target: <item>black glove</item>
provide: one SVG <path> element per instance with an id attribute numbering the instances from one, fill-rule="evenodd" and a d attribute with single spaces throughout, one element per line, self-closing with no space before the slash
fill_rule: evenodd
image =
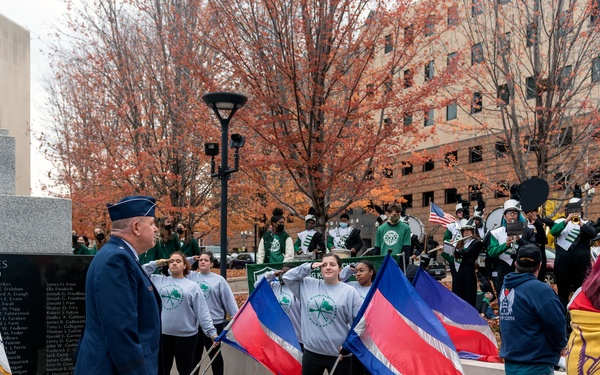
<path id="1" fill-rule="evenodd" d="M 351 352 L 346 349 L 342 347 L 339 352 L 341 355 L 345 357 L 351 355 Z"/>

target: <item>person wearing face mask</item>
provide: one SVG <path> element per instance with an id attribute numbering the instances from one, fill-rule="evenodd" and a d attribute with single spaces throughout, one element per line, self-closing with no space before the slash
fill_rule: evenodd
<path id="1" fill-rule="evenodd" d="M 261 240 L 258 247 L 256 258 L 256 264 L 271 263 L 293 262 L 294 257 L 294 245 L 292 239 L 285 231 L 285 219 L 283 216 L 283 211 L 279 208 L 275 208 L 270 221 L 272 228 L 272 230 L 267 231 Z"/>
<path id="2" fill-rule="evenodd" d="M 108 240 L 108 235 L 107 237 L 106 232 L 102 226 L 96 226 L 94 229 L 94 236 L 96 241 L 92 248 L 93 254 L 95 254 L 106 244 Z"/>
<path id="3" fill-rule="evenodd" d="M 350 250 L 352 257 L 356 257 L 363 245 L 359 230 L 349 225 L 349 215 L 345 213 L 340 215 L 340 222 L 339 227 L 329 230 L 328 234 L 327 245 L 328 250 L 337 249 L 345 249 Z"/>
<path id="4" fill-rule="evenodd" d="M 406 261 L 411 255 L 411 231 L 409 225 L 400 221 L 401 211 L 401 206 L 393 202 L 387 209 L 389 220 L 378 227 L 376 233 L 375 248 L 374 255 L 385 254 L 390 250 L 392 255 L 406 253 Z"/>
<path id="5" fill-rule="evenodd" d="M 200 254 L 199 246 L 197 240 L 191 235 L 191 231 L 188 227 L 187 223 L 181 222 L 177 224 L 177 228 L 176 230 L 179 241 L 180 251 L 188 257 L 194 256 Z"/>

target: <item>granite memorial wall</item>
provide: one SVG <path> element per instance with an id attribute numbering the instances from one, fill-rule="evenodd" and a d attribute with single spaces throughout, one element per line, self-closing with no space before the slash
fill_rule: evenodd
<path id="1" fill-rule="evenodd" d="M 13 375 L 27 374 L 70 375 L 74 369 L 74 353 L 85 324 L 85 276 L 93 256 L 18 254 L 0 254 L 0 329 L 5 349 Z"/>

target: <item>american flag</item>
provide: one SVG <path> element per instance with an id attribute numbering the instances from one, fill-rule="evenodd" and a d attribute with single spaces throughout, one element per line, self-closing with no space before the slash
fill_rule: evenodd
<path id="1" fill-rule="evenodd" d="M 450 224 L 456 221 L 456 218 L 451 215 L 446 213 L 440 208 L 431 201 L 430 207 L 430 211 L 429 222 L 441 224 L 445 227 Z"/>

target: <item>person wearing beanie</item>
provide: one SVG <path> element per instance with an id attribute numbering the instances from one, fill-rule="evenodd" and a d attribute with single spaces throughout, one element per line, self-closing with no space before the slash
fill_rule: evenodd
<path id="1" fill-rule="evenodd" d="M 270 221 L 272 228 L 272 230 L 267 231 L 261 240 L 258 247 L 256 258 L 256 264 L 271 263 L 275 263 L 292 262 L 294 258 L 294 247 L 292 239 L 285 231 L 285 219 L 283 215 L 283 210 L 279 208 L 275 208 Z"/>
<path id="2" fill-rule="evenodd" d="M 526 244 L 518 249 L 515 263 L 516 271 L 509 274 L 505 277 L 504 286 L 500 293 L 499 303 L 501 343 L 500 356 L 505 360 L 505 374 L 510 375 L 539 374 L 554 374 L 554 367 L 558 362 L 567 343 L 565 311 L 558 297 L 551 287 L 537 279 L 541 263 L 541 253 L 536 244 Z"/>
<path id="3" fill-rule="evenodd" d="M 112 223 L 112 234 L 110 239 L 96 255 L 90 264 L 86 277 L 86 325 L 80 342 L 74 374 L 78 375 L 143 374 L 157 374 L 159 370 L 159 355 L 161 328 L 161 299 L 155 287 L 138 262 L 138 256 L 154 246 L 158 229 L 155 224 L 154 217 L 156 202 L 154 198 L 146 196 L 129 196 L 114 204 L 107 204 L 108 210 Z"/>
<path id="4" fill-rule="evenodd" d="M 569 295 L 581 286 L 590 266 L 590 259 L 591 241 L 598 233 L 592 221 L 586 221 L 583 216 L 580 198 L 575 197 L 571 199 L 567 205 L 566 219 L 557 219 L 549 232 L 555 237 L 556 256 L 554 269 L 559 297 L 565 308 L 569 300 Z"/>

